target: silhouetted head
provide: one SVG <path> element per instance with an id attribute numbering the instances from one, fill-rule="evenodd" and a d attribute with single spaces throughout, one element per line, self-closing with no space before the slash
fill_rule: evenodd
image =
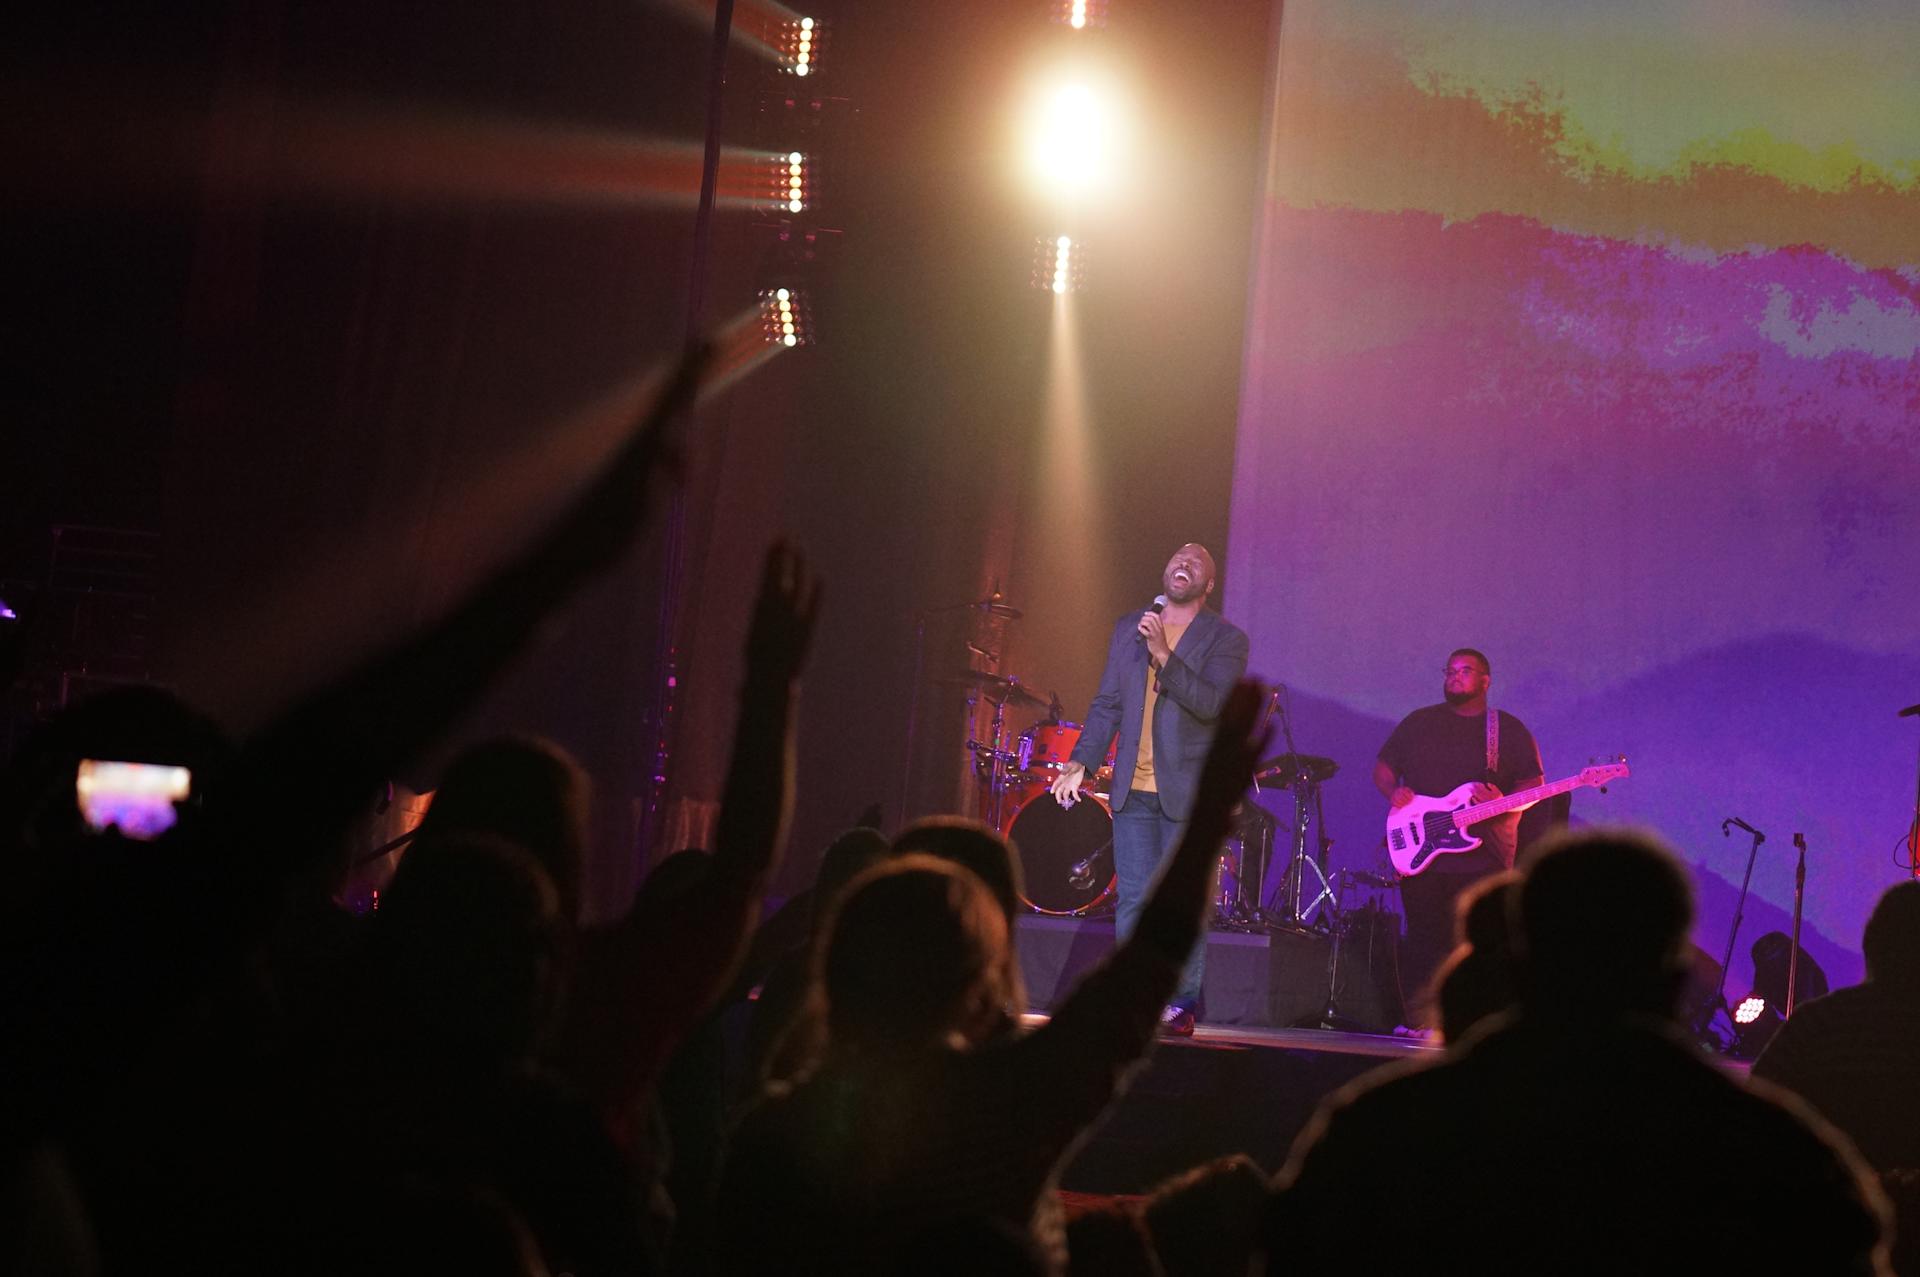
<path id="1" fill-rule="evenodd" d="M 1456 1042 L 1488 1017 L 1515 1005 L 1518 989 L 1512 932 L 1521 881 L 1521 875 L 1508 871 L 1479 881 L 1461 895 L 1456 908 L 1456 947 L 1435 975 L 1433 1000 L 1439 1009 L 1443 1037 L 1449 1042 Z"/>
<path id="2" fill-rule="evenodd" d="M 1523 1003 L 1530 1012 L 1591 1018 L 1633 1012 L 1672 1016 L 1685 975 L 1688 936 L 1693 918 L 1691 886 L 1677 858 L 1650 833 L 1599 826 L 1557 836 L 1538 850 L 1520 888 L 1517 946 Z"/>
<path id="3" fill-rule="evenodd" d="M 686 847 L 672 853 L 659 862 L 646 876 L 645 885 L 649 894 L 657 894 L 662 900 L 670 902 L 676 900 L 704 880 L 711 862 L 711 853 L 700 847 Z"/>
<path id="4" fill-rule="evenodd" d="M 831 913 L 815 958 L 816 997 L 821 1000 L 832 1050 L 913 1052 L 977 1043 L 1004 1027 L 1009 1010 L 1018 1010 L 1022 992 L 1005 916 L 978 877 L 957 865 L 926 855 L 909 854 L 875 867 L 852 882 Z"/>
<path id="5" fill-rule="evenodd" d="M 1908 992 L 1920 994 L 1920 881 L 1907 881 L 1890 888 L 1879 899 L 1865 927 L 1862 941 L 1868 980 Z"/>
<path id="6" fill-rule="evenodd" d="M 1138 1211 L 1126 1202 L 1114 1202 L 1104 1206 L 1076 1213 L 1066 1224 L 1066 1237 L 1072 1273 L 1098 1274 L 1102 1277 L 1162 1277 L 1163 1270 L 1156 1260 L 1153 1244 Z"/>
<path id="7" fill-rule="evenodd" d="M 1017 863 L 1006 840 L 982 822 L 959 817 L 941 816 L 919 820 L 896 836 L 891 848 L 896 855 L 917 853 L 936 857 L 967 868 L 985 884 L 1010 924 L 1018 912 L 1022 886 Z"/>
<path id="8" fill-rule="evenodd" d="M 1512 871 L 1506 871 L 1478 881 L 1462 894 L 1456 905 L 1456 942 L 1484 952 L 1511 950 L 1512 930 L 1522 876 Z"/>
<path id="9" fill-rule="evenodd" d="M 519 846 L 488 835 L 448 833 L 421 837 L 403 860 L 375 918 L 375 958 L 390 1012 L 387 1028 L 398 1051 L 486 1072 L 530 1058 L 558 1010 L 566 927 L 560 914 L 558 894 L 543 867 Z"/>
<path id="10" fill-rule="evenodd" d="M 1144 1204 L 1143 1216 L 1146 1231 L 1168 1277 L 1181 1277 L 1185 1274 L 1245 1273 L 1258 1241 L 1261 1215 L 1270 1189 L 1266 1176 L 1251 1158 L 1239 1153 L 1198 1166 L 1155 1189 Z"/>
<path id="11" fill-rule="evenodd" d="M 1003 1221 L 980 1216 L 947 1220 L 915 1231 L 899 1247 L 891 1267 L 883 1270 L 902 1277 L 1039 1277 L 1050 1271 L 1030 1234 Z"/>
<path id="12" fill-rule="evenodd" d="M 289 1277 L 332 1277 L 350 1271 L 358 1277 L 411 1277 L 428 1272 L 457 1273 L 465 1277 L 548 1277 L 537 1239 L 519 1213 L 495 1192 L 463 1184 L 410 1178 L 394 1183 L 383 1182 L 354 1202 L 352 1228 L 317 1228 L 278 1258 L 277 1270 Z"/>
<path id="13" fill-rule="evenodd" d="M 570 921 L 577 920 L 580 884 L 584 861 L 591 790 L 587 774 L 565 750 L 550 741 L 530 737 L 504 737 L 479 743 L 456 757 L 438 786 L 421 825 L 422 834 L 453 832 L 491 834 L 523 848 L 543 866 L 560 895 L 563 914 Z"/>
<path id="14" fill-rule="evenodd" d="M 813 923 L 816 931 L 834 903 L 854 879 L 885 858 L 889 849 L 888 841 L 877 829 L 856 826 L 841 835 L 824 851 L 814 886 Z"/>

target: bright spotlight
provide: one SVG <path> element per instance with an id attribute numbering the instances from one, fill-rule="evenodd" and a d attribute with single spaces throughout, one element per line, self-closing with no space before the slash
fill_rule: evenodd
<path id="1" fill-rule="evenodd" d="M 1736 1024 L 1744 1026 L 1756 1022 L 1766 1010 L 1766 1004 L 1763 998 L 1753 996 L 1745 999 L 1735 1009 L 1733 1017 Z"/>
<path id="2" fill-rule="evenodd" d="M 1082 280 L 1084 250 L 1080 243 L 1069 236 L 1062 235 L 1055 237 L 1041 236 L 1036 241 L 1032 282 L 1034 287 L 1060 295 L 1080 289 Z"/>
<path id="3" fill-rule="evenodd" d="M 1040 100 L 1035 113 L 1026 152 L 1031 176 L 1054 194 L 1069 196 L 1088 194 L 1103 188 L 1111 178 L 1116 147 L 1115 107 L 1106 93 L 1082 81 L 1057 86 Z"/>
<path id="4" fill-rule="evenodd" d="M 760 296 L 763 337 L 768 344 L 789 348 L 812 343 L 812 336 L 809 309 L 804 296 L 800 290 L 782 287 L 761 291 Z"/>

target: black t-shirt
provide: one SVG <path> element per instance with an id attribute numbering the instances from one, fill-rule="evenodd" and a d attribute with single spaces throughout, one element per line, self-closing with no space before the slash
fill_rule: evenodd
<path id="1" fill-rule="evenodd" d="M 1464 783 L 1486 779 L 1486 722 L 1484 714 L 1461 715 L 1443 703 L 1420 708 L 1401 721 L 1381 748 L 1379 756 L 1415 794 L 1439 797 Z M 1492 781 L 1507 795 L 1543 775 L 1537 743 L 1523 723 L 1508 713 L 1499 710 L 1498 764 Z M 1475 825 L 1468 832 L 1486 841 L 1486 849 L 1503 865 L 1513 864 L 1520 814 L 1512 811 Z M 1439 872 L 1485 872 L 1478 853 L 1437 857 L 1432 870 Z"/>

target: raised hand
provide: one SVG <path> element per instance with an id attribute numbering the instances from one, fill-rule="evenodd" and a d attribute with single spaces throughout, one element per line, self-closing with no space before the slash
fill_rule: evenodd
<path id="1" fill-rule="evenodd" d="M 759 685 L 788 683 L 797 677 L 810 647 L 820 599 L 820 586 L 799 551 L 784 540 L 776 541 L 768 550 L 750 624 L 745 655 L 748 681 Z"/>
<path id="2" fill-rule="evenodd" d="M 1260 709 L 1268 690 L 1256 681 L 1243 680 L 1235 684 L 1222 707 L 1200 778 L 1191 819 L 1196 826 L 1204 819 L 1224 832 L 1229 815 L 1250 785 L 1254 769 L 1268 747 L 1274 729 L 1271 721 L 1262 722 Z"/>

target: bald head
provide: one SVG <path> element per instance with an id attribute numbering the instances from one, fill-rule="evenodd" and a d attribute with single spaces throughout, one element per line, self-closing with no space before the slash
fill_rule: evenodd
<path id="1" fill-rule="evenodd" d="M 1213 591 L 1217 570 L 1214 558 L 1205 546 L 1198 543 L 1187 543 L 1178 548 L 1169 560 L 1163 573 L 1163 588 L 1169 603 L 1182 604 L 1204 599 Z"/>

